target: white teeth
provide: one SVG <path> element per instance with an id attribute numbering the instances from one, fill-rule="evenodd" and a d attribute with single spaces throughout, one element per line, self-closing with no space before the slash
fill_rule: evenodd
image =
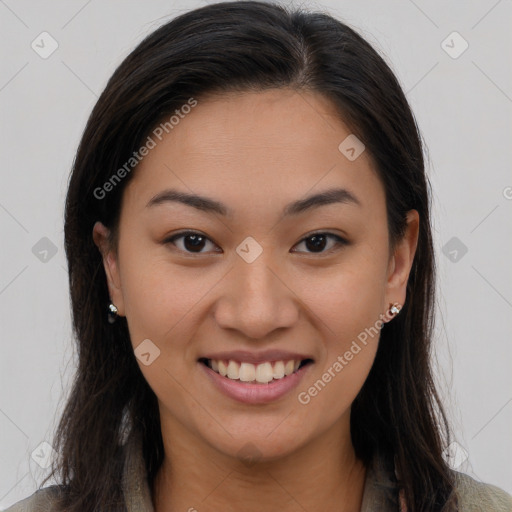
<path id="1" fill-rule="evenodd" d="M 284 368 L 284 362 L 282 361 L 278 361 L 274 364 L 273 373 L 273 378 L 276 379 L 280 379 L 284 377 L 285 375 Z"/>
<path id="2" fill-rule="evenodd" d="M 225 378 L 227 375 L 227 367 L 223 361 L 218 361 L 218 368 L 220 375 L 224 376 Z M 212 370 L 213 368 L 213 359 L 212 361 Z"/>
<path id="3" fill-rule="evenodd" d="M 227 377 L 231 379 L 235 380 L 239 379 L 239 365 L 236 361 L 230 360 L 227 369 Z"/>
<path id="4" fill-rule="evenodd" d="M 210 367 L 222 376 L 234 380 L 239 380 L 243 382 L 249 382 L 268 383 L 275 379 L 281 379 L 297 371 L 301 363 L 300 360 L 277 361 L 273 363 L 269 362 L 261 363 L 257 365 L 245 362 L 239 363 L 233 360 L 229 360 L 227 365 L 224 360 L 210 360 Z"/>
<path id="5" fill-rule="evenodd" d="M 250 382 L 256 379 L 256 370 L 254 366 L 254 365 L 246 363 L 241 363 L 239 373 L 239 379 L 244 382 Z"/>
<path id="6" fill-rule="evenodd" d="M 287 376 L 294 372 L 294 362 L 292 359 L 285 364 L 285 375 Z"/>
<path id="7" fill-rule="evenodd" d="M 257 366 L 256 371 L 256 375 L 255 377 L 257 382 L 264 383 L 270 382 L 273 378 L 273 371 L 272 366 L 270 362 L 266 362 Z"/>

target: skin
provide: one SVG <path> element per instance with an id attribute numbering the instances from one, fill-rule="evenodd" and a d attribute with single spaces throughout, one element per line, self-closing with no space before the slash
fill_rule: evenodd
<path id="1" fill-rule="evenodd" d="M 263 92 L 232 94 L 204 99 L 142 160 L 123 194 L 117 246 L 108 242 L 108 229 L 97 222 L 92 235 L 103 256 L 111 299 L 127 322 L 134 348 L 148 338 L 160 349 L 160 354 L 148 367 L 137 360 L 144 376 L 158 398 L 165 457 L 152 490 L 156 512 L 237 510 L 289 512 L 319 510 L 360 511 L 366 473 L 364 465 L 356 458 L 350 438 L 350 407 L 372 367 L 379 339 L 376 335 L 306 406 L 298 401 L 297 394 L 313 385 L 362 332 L 388 311 L 390 303 L 406 301 L 406 285 L 417 244 L 419 219 L 416 210 L 408 211 L 406 235 L 392 251 L 389 246 L 384 189 L 367 151 L 351 162 L 337 148 L 350 133 L 328 100 L 313 92 L 278 89 Z M 247 405 L 231 399 L 213 388 L 196 360 L 207 352 L 242 349 L 258 351 L 276 348 L 308 354 L 315 360 L 297 389 L 271 404 Z M 150 199 L 169 187 L 214 198 L 234 210 L 231 218 L 208 214 L 182 204 L 168 202 L 147 208 Z M 285 204 L 333 187 L 347 188 L 362 204 L 335 203 L 279 220 Z M 250 235 L 264 250 L 256 260 L 249 264 L 235 252 L 238 245 Z M 196 254 L 189 238 L 165 243 L 172 234 L 189 229 L 208 237 Z M 311 232 L 326 232 L 346 238 L 349 245 L 338 245 L 330 238 L 322 250 L 308 242 Z M 250 445 L 256 460 L 251 464 L 244 463 L 241 453 Z"/>

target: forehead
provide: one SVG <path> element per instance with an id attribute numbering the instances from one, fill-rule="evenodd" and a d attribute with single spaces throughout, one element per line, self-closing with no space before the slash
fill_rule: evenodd
<path id="1" fill-rule="evenodd" d="M 211 196 L 213 191 L 225 198 L 231 196 L 233 201 L 250 198 L 253 203 L 263 205 L 268 198 L 276 199 L 276 194 L 283 195 L 283 202 L 295 199 L 317 189 L 324 189 L 330 186 L 340 186 L 363 193 L 362 202 L 374 202 L 383 198 L 383 190 L 370 158 L 365 150 L 355 161 L 340 150 L 340 145 L 353 136 L 329 100 L 317 93 L 287 89 L 273 89 L 267 91 L 222 94 L 199 99 L 196 106 L 186 114 L 181 115 L 178 122 L 162 136 L 161 140 L 155 139 L 156 145 L 140 163 L 128 188 L 137 187 L 138 195 L 148 197 L 157 193 L 165 186 L 180 186 L 185 191 L 203 192 Z"/>
<path id="2" fill-rule="evenodd" d="M 339 154 L 338 145 L 341 138 L 351 133 L 336 113 L 332 104 L 324 97 L 316 93 L 286 89 L 273 89 L 268 91 L 258 92 L 230 93 L 219 96 L 211 96 L 199 101 L 197 107 L 180 121 L 179 128 L 173 129 L 169 142 L 169 147 L 180 151 L 183 157 L 190 159 L 212 156 L 232 162 L 244 161 L 245 167 L 252 162 L 246 160 L 248 156 L 259 162 L 265 158 L 264 149 L 272 151 L 272 158 L 277 157 L 292 161 L 309 152 L 313 156 L 318 156 L 318 152 L 322 152 L 325 157 L 337 158 Z"/>

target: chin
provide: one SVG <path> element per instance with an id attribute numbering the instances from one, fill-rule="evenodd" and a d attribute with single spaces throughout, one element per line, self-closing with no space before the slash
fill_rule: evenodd
<path id="1" fill-rule="evenodd" d="M 287 429 L 283 429 L 278 432 L 268 428 L 268 422 L 263 429 L 259 428 L 247 428 L 239 431 L 231 437 L 225 431 L 223 436 L 214 438 L 209 437 L 206 441 L 217 450 L 226 456 L 237 460 L 247 465 L 252 465 L 263 462 L 271 462 L 288 456 L 298 449 L 302 446 L 301 439 L 297 437 L 297 432 Z"/>

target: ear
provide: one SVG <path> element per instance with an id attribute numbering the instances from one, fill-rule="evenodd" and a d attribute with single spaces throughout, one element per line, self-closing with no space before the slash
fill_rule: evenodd
<path id="1" fill-rule="evenodd" d="M 98 248 L 102 256 L 106 276 L 110 299 L 117 308 L 119 316 L 124 316 L 124 303 L 119 271 L 118 259 L 111 242 L 110 235 L 110 230 L 98 221 L 93 228 L 93 241 Z"/>
<path id="2" fill-rule="evenodd" d="M 388 274 L 386 288 L 386 309 L 388 304 L 397 302 L 401 305 L 405 304 L 407 283 L 413 262 L 417 246 L 419 231 L 419 215 L 417 210 L 410 210 L 407 214 L 407 224 L 403 238 L 398 241 L 390 258 L 388 269 Z"/>

